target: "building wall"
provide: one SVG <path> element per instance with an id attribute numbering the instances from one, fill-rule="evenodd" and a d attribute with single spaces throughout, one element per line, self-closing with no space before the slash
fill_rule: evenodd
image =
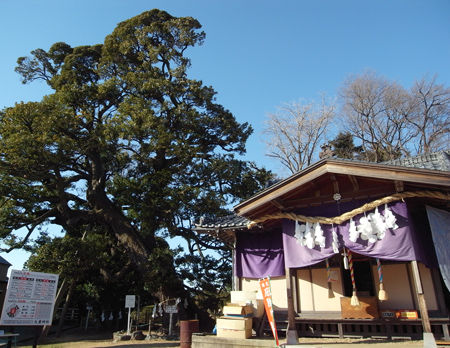
<path id="1" fill-rule="evenodd" d="M 0 281 L 0 313 L 2 313 L 4 303 L 7 287 L 7 282 L 5 281 Z"/>
<path id="2" fill-rule="evenodd" d="M 333 298 L 328 298 L 328 293 L 327 274 L 326 269 L 315 269 L 301 269 L 297 270 L 298 284 L 297 288 L 299 292 L 301 312 L 318 311 L 324 311 L 328 312 L 341 310 L 340 303 L 340 299 L 343 295 L 342 279 L 339 268 L 331 268 L 331 272 L 337 277 L 336 281 L 333 281 L 331 286 L 334 294 Z"/>
<path id="3" fill-rule="evenodd" d="M 379 309 L 414 309 L 415 307 L 413 297 L 413 292 L 414 290 L 411 286 L 408 273 L 408 264 L 401 263 L 399 264 L 394 264 L 382 265 L 384 288 L 388 296 L 388 300 L 379 302 Z M 375 289 L 375 293 L 377 296 L 379 289 L 379 280 L 376 264 L 372 268 L 372 272 L 374 279 Z"/>
<path id="4" fill-rule="evenodd" d="M 272 298 L 273 306 L 274 310 L 287 310 L 287 302 L 286 281 L 286 277 L 274 277 L 270 279 L 271 288 L 272 294 Z M 261 293 L 258 279 L 246 278 L 241 278 L 241 291 L 253 291 L 255 290 Z"/>
<path id="5" fill-rule="evenodd" d="M 343 288 L 341 272 L 340 268 L 330 268 L 337 280 L 332 282 L 333 298 L 328 297 L 327 273 L 325 268 L 304 268 L 297 270 L 297 276 L 298 280 L 297 287 L 299 294 L 301 312 L 341 312 L 340 299 L 343 295 Z M 388 295 L 388 300 L 379 302 L 379 309 L 417 309 L 416 302 L 412 297 L 415 296 L 414 284 L 410 283 L 410 279 L 408 271 L 409 263 L 399 263 L 383 265 L 383 279 L 384 287 Z M 419 268 L 426 301 L 428 310 L 438 310 L 438 305 L 430 269 L 419 262 Z M 287 310 L 286 277 L 273 277 L 271 281 L 272 297 L 274 306 L 274 310 Z M 260 291 L 258 279 L 245 278 L 241 278 L 241 290 L 246 291 Z M 378 295 L 379 283 L 377 268 L 374 264 L 372 271 L 375 288 L 375 294 Z"/>
<path id="6" fill-rule="evenodd" d="M 297 287 L 299 295 L 300 301 L 300 307 L 301 311 L 315 311 L 313 292 L 312 281 L 312 275 L 310 269 L 298 269 L 297 272 L 298 283 Z"/>
<path id="7" fill-rule="evenodd" d="M 421 263 L 418 263 L 420 275 L 421 277 L 425 300 L 427 305 L 428 310 L 439 310 L 436 294 L 436 290 L 433 283 L 431 270 Z"/>
<path id="8" fill-rule="evenodd" d="M 390 264 L 382 266 L 383 274 L 383 281 L 384 287 L 388 296 L 388 300 L 386 301 L 379 302 L 379 309 L 418 309 L 414 298 L 415 294 L 415 290 L 413 280 L 408 274 L 410 267 L 409 263 L 401 263 L 399 264 Z M 434 287 L 430 270 L 425 266 L 419 262 L 419 269 L 428 310 L 438 310 L 438 306 Z M 376 294 L 378 294 L 379 286 L 379 280 L 376 266 L 373 266 L 372 272 L 374 277 L 374 282 L 376 289 Z"/>
<path id="9" fill-rule="evenodd" d="M 8 282 L 8 280 L 7 273 L 10 266 L 9 264 L 0 264 L 0 281 L 4 282 Z"/>
<path id="10" fill-rule="evenodd" d="M 310 269 L 297 269 L 299 299 L 300 297 L 300 312 L 326 312 L 341 311 L 340 299 L 343 295 L 343 287 L 340 269 L 335 267 L 331 269 L 338 277 L 337 281 L 332 282 L 333 298 L 328 298 L 327 274 L 325 269 L 314 268 Z M 388 300 L 379 302 L 379 309 L 418 309 L 413 296 L 415 296 L 414 284 L 411 283 L 408 268 L 410 267 L 409 263 L 392 264 L 383 265 L 383 273 L 384 287 L 388 295 Z M 431 272 L 425 265 L 419 263 L 419 267 L 428 310 L 438 310 L 438 304 L 433 283 Z M 379 283 L 377 268 L 374 264 L 372 272 L 374 278 L 375 294 L 378 295 Z"/>
<path id="11" fill-rule="evenodd" d="M 0 314 L 2 312 L 6 293 L 8 281 L 7 273 L 10 266 L 10 264 L 8 263 L 0 263 Z"/>

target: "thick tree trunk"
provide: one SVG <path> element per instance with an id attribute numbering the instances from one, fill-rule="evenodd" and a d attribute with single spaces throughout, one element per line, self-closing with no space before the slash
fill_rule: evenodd
<path id="1" fill-rule="evenodd" d="M 145 269 L 150 252 L 153 248 L 155 243 L 153 238 L 144 240 L 139 234 L 137 230 L 131 225 L 127 217 L 124 216 L 121 211 L 114 206 L 112 202 L 104 202 L 106 203 L 101 210 L 102 218 L 109 227 L 115 237 L 124 247 L 129 253 L 129 257 L 134 265 L 141 269 Z"/>
<path id="2" fill-rule="evenodd" d="M 138 232 L 132 225 L 127 217 L 123 213 L 123 211 L 110 200 L 107 194 L 105 185 L 106 181 L 106 175 L 103 162 L 98 151 L 91 153 L 91 178 L 87 192 L 87 199 L 93 208 L 94 215 L 99 222 L 109 227 L 110 231 L 112 231 L 115 237 L 125 248 L 129 252 L 129 256 L 132 262 L 139 268 L 143 269 L 147 263 L 149 252 L 154 246 L 154 238 L 146 244 L 141 236 Z"/>

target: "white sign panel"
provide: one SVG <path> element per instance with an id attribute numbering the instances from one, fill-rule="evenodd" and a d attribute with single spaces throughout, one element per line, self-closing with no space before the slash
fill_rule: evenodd
<path id="1" fill-rule="evenodd" d="M 168 313 L 178 313 L 178 310 L 176 305 L 166 305 L 165 308 L 165 312 Z"/>
<path id="2" fill-rule="evenodd" d="M 125 302 L 125 308 L 134 308 L 135 306 L 135 300 L 136 296 L 134 295 L 126 295 Z"/>
<path id="3" fill-rule="evenodd" d="M 59 276 L 55 274 L 15 270 L 12 270 L 9 280 L 0 321 L 0 325 L 11 326 L 18 326 L 16 325 L 28 326 L 51 325 L 53 314 L 54 304 Z"/>

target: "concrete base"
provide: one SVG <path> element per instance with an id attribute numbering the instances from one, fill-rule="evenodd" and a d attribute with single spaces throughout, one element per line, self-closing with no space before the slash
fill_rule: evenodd
<path id="1" fill-rule="evenodd" d="M 433 333 L 423 333 L 423 347 L 426 348 L 437 348 L 437 346 Z"/>
<path id="2" fill-rule="evenodd" d="M 321 348 L 325 347 L 323 345 L 319 346 L 306 344 L 299 344 L 291 345 L 281 344 L 280 347 L 287 348 L 317 348 Z"/>
<path id="3" fill-rule="evenodd" d="M 206 335 L 192 334 L 192 348 L 209 348 L 213 347 L 238 348 L 263 348 L 268 347 L 272 348 L 276 346 L 275 340 L 271 338 L 264 339 L 253 337 L 249 339 L 239 339 L 223 337 L 218 337 L 215 335 Z M 321 345 L 297 344 L 289 345 L 283 342 L 284 343 L 280 343 L 280 347 L 293 348 L 315 348 L 324 347 Z"/>
<path id="4" fill-rule="evenodd" d="M 298 335 L 296 330 L 289 330 L 287 331 L 286 340 L 286 345 L 297 345 L 298 343 Z"/>
<path id="5" fill-rule="evenodd" d="M 276 344 L 274 339 L 260 339 L 256 338 L 244 339 L 239 339 L 222 337 L 218 337 L 215 335 L 208 335 L 202 336 L 193 334 L 192 339 L 192 348 L 204 348 L 219 347 L 232 348 L 236 347 L 243 348 L 248 348 L 269 347 L 273 348 Z"/>
<path id="6" fill-rule="evenodd" d="M 273 348 L 276 346 L 274 338 L 261 338 L 253 337 L 249 339 L 240 339 L 220 337 L 210 334 L 194 334 L 192 336 L 192 343 L 191 348 L 209 348 L 213 347 L 222 348 Z M 301 337 L 303 338 L 299 338 L 299 343 L 292 345 L 288 345 L 283 337 L 280 343 L 280 347 L 285 348 L 348 348 L 353 342 L 347 340 L 337 340 L 341 342 L 332 343 L 326 342 L 319 339 Z M 397 343 L 391 340 L 380 339 L 378 343 L 377 340 L 367 340 L 369 341 L 355 339 L 355 347 L 360 348 L 384 348 L 389 346 L 397 347 Z M 424 337 L 424 341 L 415 341 L 399 342 L 399 347 L 420 348 L 437 347 L 435 346 L 426 346 L 424 342 L 430 338 Z"/>

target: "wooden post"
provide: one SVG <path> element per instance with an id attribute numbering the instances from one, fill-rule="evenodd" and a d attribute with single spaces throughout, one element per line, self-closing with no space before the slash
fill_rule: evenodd
<path id="1" fill-rule="evenodd" d="M 296 313 L 300 313 L 301 311 L 301 306 L 299 293 L 298 282 L 297 270 L 295 269 L 291 271 L 291 282 L 293 298 L 293 304 L 295 312 Z"/>
<path id="2" fill-rule="evenodd" d="M 417 265 L 417 261 L 413 260 L 415 261 L 411 261 L 411 267 L 414 280 L 417 296 L 417 301 L 419 305 L 420 316 L 422 320 L 423 332 L 423 346 L 427 348 L 433 348 L 437 347 L 435 339 L 433 334 L 431 331 L 431 326 L 430 319 L 428 316 L 428 311 L 427 304 L 425 300 L 425 296 L 423 292 L 422 283 L 420 277 L 419 266 Z"/>
<path id="3" fill-rule="evenodd" d="M 412 275 L 414 280 L 418 304 L 422 322 L 423 330 L 423 340 L 425 348 L 435 348 L 437 347 L 434 336 L 431 330 L 431 326 L 423 290 L 418 266 L 417 261 L 413 260 L 411 264 Z"/>
<path id="4" fill-rule="evenodd" d="M 288 305 L 288 327 L 286 336 L 287 342 L 286 340 L 287 345 L 294 345 L 298 344 L 298 336 L 295 323 L 295 313 L 293 297 L 291 279 L 291 271 L 290 267 L 285 269 L 286 277 L 287 303 Z"/>
<path id="5" fill-rule="evenodd" d="M 344 338 L 343 324 L 342 322 L 338 322 L 337 325 L 338 326 L 338 330 L 339 338 L 342 338 L 340 339 Z"/>
<path id="6" fill-rule="evenodd" d="M 415 261 L 411 261 L 411 265 L 413 278 L 415 283 L 415 286 L 418 302 L 423 328 L 424 333 L 431 333 L 431 326 L 429 318 L 428 313 L 427 307 L 421 282 L 421 280 L 418 266 L 417 261 L 413 260 Z"/>
<path id="7" fill-rule="evenodd" d="M 173 318 L 173 313 L 170 313 L 169 316 L 169 337 L 173 336 L 172 335 Z"/>
<path id="8" fill-rule="evenodd" d="M 38 343 L 40 338 L 43 327 L 41 326 L 35 326 L 34 329 L 34 336 L 33 341 L 32 348 L 37 348 Z M 11 347 L 10 343 L 8 346 L 9 347 Z"/>
<path id="9" fill-rule="evenodd" d="M 235 274 L 236 270 L 236 248 L 235 243 L 232 250 L 232 290 L 234 291 L 238 291 L 240 290 L 240 286 L 239 277 L 238 278 Z"/>

